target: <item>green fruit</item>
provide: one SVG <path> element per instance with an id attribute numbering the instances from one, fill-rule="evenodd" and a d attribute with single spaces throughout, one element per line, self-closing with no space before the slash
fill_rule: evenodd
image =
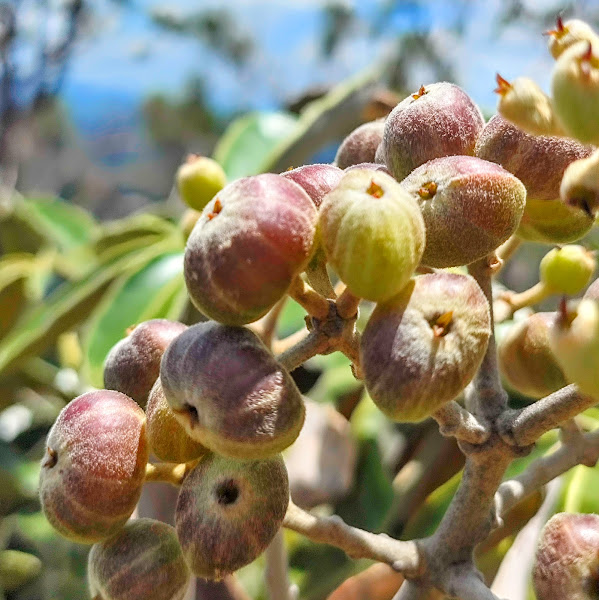
<path id="1" fill-rule="evenodd" d="M 596 262 L 593 254 L 580 245 L 569 245 L 559 248 L 555 248 L 545 255 L 540 264 L 540 281 L 555 293 L 574 295 L 578 294 L 587 286 L 596 267 Z"/>
<path id="2" fill-rule="evenodd" d="M 41 574 L 43 565 L 39 558 L 31 554 L 15 550 L 4 550 L 0 552 L 0 590 L 7 592 L 13 592 L 24 586 Z"/>
<path id="3" fill-rule="evenodd" d="M 342 280 L 354 295 L 374 301 L 385 300 L 398 293 L 407 283 L 420 261 L 425 243 L 424 224 L 417 204 L 391 176 L 379 171 L 356 169 L 347 172 L 334 190 L 326 196 L 320 208 L 321 239 L 328 259 Z"/>
<path id="4" fill-rule="evenodd" d="M 278 453 L 295 441 L 302 427 L 305 410 L 301 395 L 292 379 L 255 334 L 246 328 L 226 326 L 211 322 L 194 325 L 173 341 L 163 356 L 160 377 L 165 396 L 177 419 L 192 438 L 214 452 L 237 458 L 260 458 Z"/>
<path id="5" fill-rule="evenodd" d="M 289 501 L 289 488 L 287 472 L 282 457 L 278 455 L 262 460 L 237 460 L 211 455 L 202 460 L 186 477 L 180 491 L 175 516 L 177 532 L 186 561 L 195 575 L 210 579 L 220 579 L 255 560 L 267 547 L 281 526 Z"/>
<path id="6" fill-rule="evenodd" d="M 174 527 L 151 519 L 141 518 L 128 523 L 114 536 L 92 547 L 88 559 L 88 577 L 91 595 L 103 600 L 184 600 L 190 581 L 190 572 L 185 562 Z"/>
<path id="7" fill-rule="evenodd" d="M 475 280 L 471 276 L 440 272 L 417 277 L 398 295 L 385 303 L 378 304 L 365 327 L 361 341 L 360 353 L 365 385 L 372 399 L 382 412 L 395 421 L 419 421 L 425 419 L 445 403 L 455 398 L 466 386 L 476 373 L 485 353 L 490 335 L 490 318 L 488 302 Z"/>
<path id="8" fill-rule="evenodd" d="M 217 162 L 210 158 L 191 154 L 187 158 L 186 162 L 179 167 L 176 176 L 176 182 L 179 193 L 183 201 L 190 207 L 201 212 L 206 205 L 226 184 L 226 174 L 222 168 Z"/>
<path id="9" fill-rule="evenodd" d="M 549 48 L 553 58 L 558 59 L 562 54 L 566 50 L 575 44 L 582 41 L 591 42 L 594 46 L 599 44 L 599 39 L 592 27 L 585 22 L 578 19 L 571 19 L 564 23 L 560 15 L 557 19 L 556 29 L 548 32 L 549 36 Z"/>

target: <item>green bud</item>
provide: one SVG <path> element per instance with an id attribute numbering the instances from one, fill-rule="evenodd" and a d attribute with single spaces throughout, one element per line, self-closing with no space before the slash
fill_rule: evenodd
<path id="1" fill-rule="evenodd" d="M 226 175 L 223 169 L 217 162 L 210 158 L 191 154 L 187 158 L 186 162 L 179 167 L 176 176 L 176 182 L 179 193 L 183 201 L 190 207 L 201 212 L 206 205 L 226 184 Z"/>
<path id="2" fill-rule="evenodd" d="M 540 264 L 540 280 L 555 293 L 575 295 L 581 292 L 588 284 L 596 266 L 594 255 L 583 247 L 578 245 L 569 245 L 561 248 L 555 248 L 544 256 Z"/>

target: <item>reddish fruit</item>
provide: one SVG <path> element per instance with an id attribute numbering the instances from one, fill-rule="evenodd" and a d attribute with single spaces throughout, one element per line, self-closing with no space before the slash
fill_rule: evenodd
<path id="1" fill-rule="evenodd" d="M 335 163 L 339 168 L 343 169 L 356 164 L 368 162 L 374 162 L 377 149 L 383 138 L 383 134 L 385 123 L 382 119 L 363 124 L 350 133 L 343 141 L 339 147 L 335 159 Z"/>
<path id="2" fill-rule="evenodd" d="M 319 208 L 325 195 L 337 186 L 343 175 L 343 171 L 339 168 L 333 165 L 325 164 L 314 164 L 300 167 L 281 173 L 282 176 L 293 181 L 302 187 L 307 193 L 313 201 L 316 208 Z"/>

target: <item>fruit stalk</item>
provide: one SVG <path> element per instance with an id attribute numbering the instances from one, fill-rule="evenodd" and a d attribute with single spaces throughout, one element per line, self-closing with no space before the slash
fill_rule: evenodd
<path id="1" fill-rule="evenodd" d="M 180 486 L 187 475 L 198 462 L 198 459 L 187 463 L 148 463 L 146 466 L 145 482 L 164 482 L 176 486 Z"/>

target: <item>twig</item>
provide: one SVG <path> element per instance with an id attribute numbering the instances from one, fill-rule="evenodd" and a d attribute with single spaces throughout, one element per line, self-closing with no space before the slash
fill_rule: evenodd
<path id="1" fill-rule="evenodd" d="M 310 316 L 314 317 L 320 320 L 325 320 L 329 314 L 331 306 L 328 300 L 315 291 L 314 289 L 304 282 L 304 280 L 299 276 L 294 279 L 288 292 L 288 294 L 306 310 Z"/>
<path id="2" fill-rule="evenodd" d="M 502 265 L 495 274 L 504 266 L 512 257 L 522 244 L 522 239 L 515 235 L 512 235 L 508 240 L 501 245 L 496 251 L 497 257 L 502 261 Z"/>
<path id="3" fill-rule="evenodd" d="M 443 596 L 430 585 L 414 581 L 406 580 L 402 585 L 397 593 L 393 598 L 393 600 L 435 600 Z"/>
<path id="4" fill-rule="evenodd" d="M 289 578 L 288 567 L 288 560 L 284 537 L 282 530 L 279 530 L 265 551 L 266 566 L 265 571 L 265 580 L 270 600 L 295 600 L 295 595 Z"/>
<path id="5" fill-rule="evenodd" d="M 451 597 L 463 600 L 500 600 L 486 585 L 479 575 L 474 569 L 474 565 L 469 565 L 462 569 L 452 569 L 446 577 L 446 586 L 443 591 Z"/>
<path id="6" fill-rule="evenodd" d="M 512 315 L 518 310 L 538 303 L 545 299 L 554 293 L 552 289 L 548 287 L 543 282 L 539 282 L 524 292 L 517 293 L 510 291 L 503 292 L 498 298 L 508 304 Z"/>
<path id="7" fill-rule="evenodd" d="M 360 298 L 356 296 L 346 287 L 336 301 L 337 312 L 341 318 L 346 319 L 356 318 L 357 314 L 358 308 L 360 302 Z"/>
<path id="8" fill-rule="evenodd" d="M 315 290 L 325 298 L 334 299 L 337 297 L 329 277 L 326 266 L 326 257 L 323 250 L 318 250 L 315 256 L 306 269 L 306 275 L 309 283 Z"/>
<path id="9" fill-rule="evenodd" d="M 265 345 L 271 348 L 280 317 L 289 296 L 285 295 L 280 301 L 276 303 L 272 309 L 261 319 L 255 323 L 250 326 L 261 338 Z"/>
<path id="10" fill-rule="evenodd" d="M 313 541 L 330 544 L 342 549 L 352 558 L 367 558 L 391 565 L 395 570 L 411 576 L 417 576 L 422 573 L 425 567 L 417 542 L 413 541 L 401 541 L 393 539 L 383 534 L 374 534 L 348 525 L 338 516 L 323 517 L 314 515 L 298 508 L 291 500 L 282 526 L 302 534 Z"/>
<path id="11" fill-rule="evenodd" d="M 180 486 L 187 475 L 192 469 L 201 459 L 199 459 L 186 463 L 148 463 L 146 466 L 145 482 L 164 482 L 176 486 Z"/>
<path id="12" fill-rule="evenodd" d="M 310 331 L 308 335 L 286 350 L 276 358 L 289 372 L 294 370 L 312 357 L 323 352 L 328 346 L 328 340 L 319 331 Z"/>
<path id="13" fill-rule="evenodd" d="M 446 404 L 439 409 L 432 415 L 439 425 L 439 430 L 441 434 L 447 437 L 454 437 L 459 440 L 475 444 L 480 444 L 485 442 L 490 436 L 490 431 L 473 416 L 470 412 L 459 405 L 455 400 Z"/>
<path id="14" fill-rule="evenodd" d="M 272 346 L 272 350 L 274 354 L 281 354 L 288 350 L 295 345 L 299 343 L 306 338 L 307 338 L 310 332 L 307 328 L 302 328 L 285 338 L 280 340 L 273 340 Z"/>

